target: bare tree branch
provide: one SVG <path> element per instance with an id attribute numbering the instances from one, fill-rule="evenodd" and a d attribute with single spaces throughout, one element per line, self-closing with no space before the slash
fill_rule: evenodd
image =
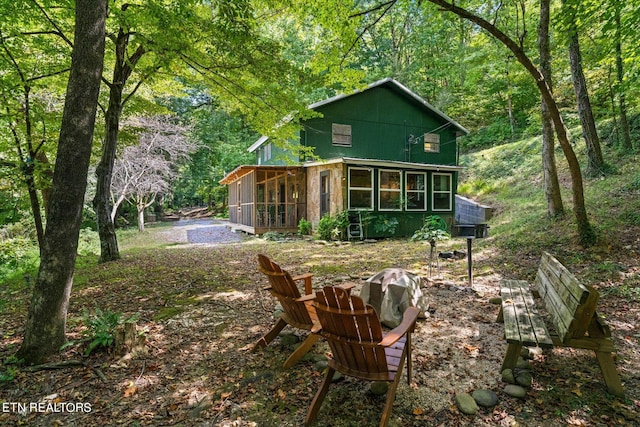
<path id="1" fill-rule="evenodd" d="M 52 18 L 48 14 L 44 8 L 36 1 L 32 0 L 32 3 L 39 9 L 46 19 L 56 30 L 55 34 L 61 37 L 69 46 L 73 48 L 73 42 L 66 36 L 62 30 Z"/>
<path id="2" fill-rule="evenodd" d="M 389 11 L 395 4 L 398 0 L 390 0 L 386 2 L 365 11 L 350 15 L 350 19 L 351 18 L 368 15 L 368 14 L 379 10 L 384 9 L 380 15 L 370 24 L 365 26 L 365 28 L 360 32 L 347 51 L 343 56 L 341 61 L 341 65 L 357 44 L 363 37 L 365 33 L 375 26 Z"/>

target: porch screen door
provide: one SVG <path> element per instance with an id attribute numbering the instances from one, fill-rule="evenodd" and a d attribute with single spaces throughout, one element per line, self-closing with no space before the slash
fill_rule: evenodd
<path id="1" fill-rule="evenodd" d="M 330 171 L 321 171 L 320 174 L 320 218 L 326 214 L 330 213 Z"/>

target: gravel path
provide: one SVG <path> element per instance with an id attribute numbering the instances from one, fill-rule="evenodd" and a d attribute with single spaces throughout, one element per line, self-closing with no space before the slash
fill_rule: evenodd
<path id="1" fill-rule="evenodd" d="M 240 242 L 242 239 L 242 235 L 231 231 L 228 227 L 228 221 L 217 219 L 190 219 L 176 221 L 170 229 L 161 233 L 162 236 L 172 243 L 191 244 L 220 244 Z"/>

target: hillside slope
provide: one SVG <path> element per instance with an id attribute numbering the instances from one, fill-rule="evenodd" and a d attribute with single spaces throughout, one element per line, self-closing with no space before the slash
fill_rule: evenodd
<path id="1" fill-rule="evenodd" d="M 459 193 L 494 207 L 494 217 L 489 224 L 491 237 L 480 244 L 489 244 L 501 250 L 505 256 L 523 259 L 533 255 L 537 258 L 542 250 L 547 250 L 569 258 L 568 263 L 591 263 L 595 261 L 631 267 L 637 265 L 640 254 L 640 166 L 637 153 L 622 155 L 611 149 L 603 147 L 608 170 L 596 178 L 585 178 L 584 183 L 586 206 L 590 221 L 598 236 L 598 242 L 593 247 L 583 248 L 577 245 L 577 238 L 571 199 L 571 182 L 566 162 L 560 149 L 555 152 L 566 213 L 564 217 L 552 219 L 547 214 L 541 163 L 541 142 L 539 137 L 491 148 L 462 156 L 461 163 L 466 168 L 462 175 Z M 575 147 L 580 161 L 584 165 L 584 145 Z"/>

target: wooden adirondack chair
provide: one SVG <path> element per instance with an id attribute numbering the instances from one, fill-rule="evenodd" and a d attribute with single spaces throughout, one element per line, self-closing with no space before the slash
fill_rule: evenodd
<path id="1" fill-rule="evenodd" d="M 411 333 L 414 329 L 419 312 L 417 308 L 411 307 L 406 310 L 401 324 L 384 335 L 378 316 L 372 306 L 364 304 L 361 298 L 351 295 L 339 288 L 326 287 L 321 291 L 317 292 L 314 304 L 322 329 L 318 332 L 328 341 L 333 355 L 329 360 L 327 373 L 320 388 L 313 399 L 305 420 L 305 425 L 310 425 L 316 418 L 336 370 L 346 375 L 372 381 L 386 381 L 390 383 L 387 393 L 387 399 L 380 424 L 383 427 L 387 425 L 405 360 L 407 364 L 407 381 L 411 382 Z"/>
<path id="2" fill-rule="evenodd" d="M 296 328 L 311 331 L 314 326 L 319 324 L 315 309 L 312 304 L 314 296 L 312 288 L 312 273 L 293 277 L 265 255 L 259 253 L 258 258 L 260 271 L 268 277 L 270 285 L 266 288 L 282 305 L 283 311 L 276 323 L 270 331 L 259 339 L 253 347 L 253 351 L 265 347 L 276 338 L 282 329 L 288 324 Z M 285 362 L 284 369 L 292 366 L 311 349 L 314 344 L 320 337 L 317 333 L 311 332 L 303 342 L 296 349 Z M 295 282 L 304 281 L 305 295 L 302 296 Z"/>

